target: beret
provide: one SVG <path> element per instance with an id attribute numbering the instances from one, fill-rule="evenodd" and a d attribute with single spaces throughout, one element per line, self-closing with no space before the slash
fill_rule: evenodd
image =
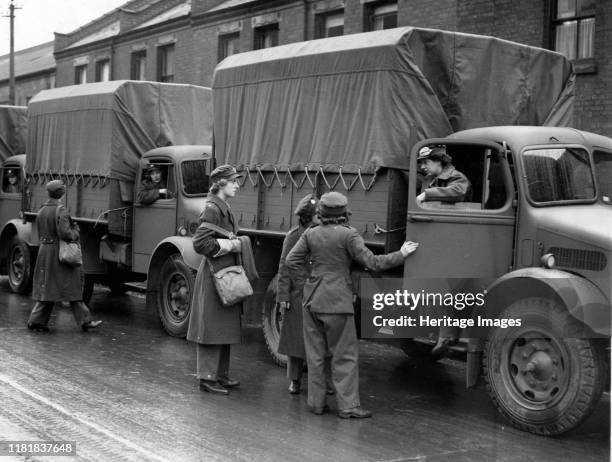
<path id="1" fill-rule="evenodd" d="M 62 181 L 60 180 L 52 180 L 47 183 L 46 186 L 47 191 L 51 194 L 55 194 L 60 192 L 65 193 L 66 189 L 66 188 Z"/>
<path id="2" fill-rule="evenodd" d="M 308 194 L 299 201 L 294 211 L 294 214 L 297 215 L 308 213 L 312 215 L 314 214 L 316 209 L 317 201 L 312 194 Z"/>
<path id="3" fill-rule="evenodd" d="M 227 165 L 222 165 L 216 168 L 212 171 L 210 175 L 210 179 L 211 183 L 215 183 L 221 180 L 226 180 L 230 181 L 241 176 L 236 170 L 233 166 L 225 164 Z"/>
<path id="4" fill-rule="evenodd" d="M 347 198 L 343 194 L 333 191 L 322 195 L 319 203 L 319 207 L 320 213 L 324 216 L 330 217 L 339 216 L 343 215 L 347 210 L 346 209 L 348 202 Z"/>

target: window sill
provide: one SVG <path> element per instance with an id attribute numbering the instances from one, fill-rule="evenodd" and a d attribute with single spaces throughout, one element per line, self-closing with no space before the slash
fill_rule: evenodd
<path id="1" fill-rule="evenodd" d="M 597 73 L 597 67 L 596 62 L 594 58 L 584 58 L 580 59 L 571 60 L 574 66 L 575 74 L 592 74 Z"/>

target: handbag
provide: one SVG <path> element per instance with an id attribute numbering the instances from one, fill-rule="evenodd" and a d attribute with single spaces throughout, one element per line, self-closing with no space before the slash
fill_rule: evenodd
<path id="1" fill-rule="evenodd" d="M 83 265 L 81 246 L 78 242 L 68 242 L 60 239 L 59 244 L 59 252 L 58 254 L 60 263 L 75 267 Z"/>
<path id="2" fill-rule="evenodd" d="M 60 263 L 70 266 L 74 267 L 81 266 L 83 263 L 81 245 L 77 242 L 68 242 L 64 240 L 60 239 L 59 244 L 58 258 Z M 57 224 L 59 208 L 59 205 L 56 209 L 56 224 Z"/>
<path id="3" fill-rule="evenodd" d="M 253 295 L 253 290 L 244 268 L 241 264 L 234 265 L 215 271 L 209 258 L 207 258 L 213 280 L 213 284 L 223 306 L 228 307 L 236 304 Z M 229 238 L 235 237 L 233 233 L 210 223 L 203 223 L 199 226 L 213 230 L 224 237 Z M 237 259 L 241 262 L 240 254 Z"/>

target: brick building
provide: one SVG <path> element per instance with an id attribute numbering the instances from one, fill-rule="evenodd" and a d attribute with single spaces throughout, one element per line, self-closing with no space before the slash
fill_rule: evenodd
<path id="1" fill-rule="evenodd" d="M 142 79 L 210 85 L 214 68 L 223 57 L 238 52 L 328 36 L 357 33 L 375 29 L 409 25 L 488 35 L 563 52 L 573 60 L 578 74 L 575 119 L 576 127 L 612 136 L 612 47 L 612 0 L 399 0 L 131 0 L 121 7 L 68 34 L 56 34 L 55 47 L 58 86 L 108 79 Z"/>
<path id="2" fill-rule="evenodd" d="M 26 105 L 35 94 L 44 89 L 54 88 L 55 84 L 55 63 L 53 54 L 54 42 L 48 42 L 19 51 L 15 53 L 15 105 Z M 9 54 L 0 56 L 0 104 L 10 104 L 9 99 Z"/>

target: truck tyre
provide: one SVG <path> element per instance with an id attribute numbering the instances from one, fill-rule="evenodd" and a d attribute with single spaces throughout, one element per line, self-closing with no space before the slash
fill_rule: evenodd
<path id="1" fill-rule="evenodd" d="M 287 362 L 287 356 L 277 353 L 280 337 L 280 332 L 282 321 L 282 315 L 276 304 L 276 292 L 278 275 L 276 275 L 270 283 L 265 293 L 262 311 L 262 329 L 266 345 L 273 360 L 278 366 L 286 366 Z"/>
<path id="2" fill-rule="evenodd" d="M 8 268 L 8 280 L 12 291 L 19 294 L 25 294 L 29 292 L 32 286 L 32 275 L 35 264 L 29 247 L 25 241 L 16 236 L 12 239 L 9 253 Z"/>
<path id="3" fill-rule="evenodd" d="M 488 392 L 499 411 L 516 427 L 522 430 L 541 435 L 559 435 L 576 427 L 590 415 L 602 395 L 606 376 L 604 351 L 600 344 L 593 339 L 581 338 L 583 326 L 556 301 L 544 298 L 527 298 L 516 302 L 506 309 L 500 317 L 521 319 L 521 327 L 496 328 L 489 333 L 483 353 L 484 376 Z"/>
<path id="4" fill-rule="evenodd" d="M 167 257 L 161 268 L 159 283 L 158 297 L 158 313 L 162 324 L 167 333 L 172 336 L 182 338 L 186 337 L 188 327 L 190 311 L 190 298 L 194 287 L 195 277 L 195 271 L 185 264 L 182 257 L 178 252 Z"/>

